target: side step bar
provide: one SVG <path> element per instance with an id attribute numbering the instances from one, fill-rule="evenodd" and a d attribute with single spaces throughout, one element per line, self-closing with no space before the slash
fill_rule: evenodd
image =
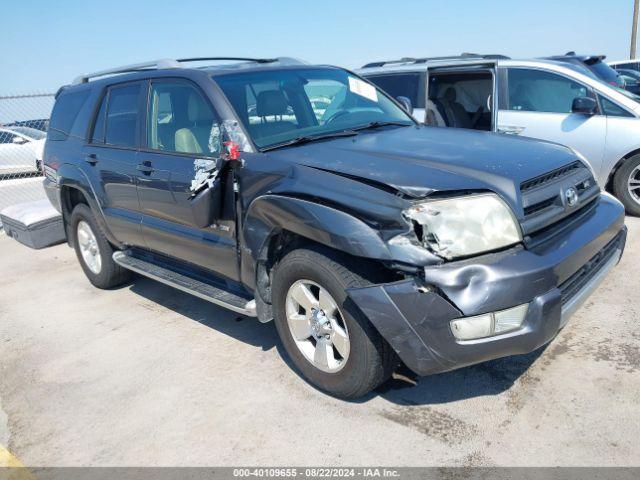
<path id="1" fill-rule="evenodd" d="M 122 251 L 118 251 L 113 254 L 113 260 L 120 266 L 205 300 L 238 313 L 248 316 L 257 317 L 255 300 L 249 300 L 211 285 L 189 277 L 155 264 L 142 260 Z"/>

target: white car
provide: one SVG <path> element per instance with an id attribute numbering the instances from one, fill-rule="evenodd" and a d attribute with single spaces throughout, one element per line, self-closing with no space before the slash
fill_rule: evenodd
<path id="1" fill-rule="evenodd" d="M 404 103 L 411 102 L 416 120 L 435 126 L 464 128 L 520 135 L 555 142 L 569 146 L 588 161 L 601 187 L 614 193 L 624 204 L 629 213 L 640 215 L 640 105 L 633 94 L 606 84 L 593 76 L 584 68 L 549 60 L 515 60 L 499 55 L 464 55 L 456 57 L 409 59 L 368 64 L 357 72 L 396 98 L 402 96 Z"/>
<path id="2" fill-rule="evenodd" d="M 44 143 L 46 138 L 46 133 L 29 127 L 16 126 L 14 127 L 0 127 L 0 176 L 23 174 L 30 174 L 39 172 L 42 160 Z"/>

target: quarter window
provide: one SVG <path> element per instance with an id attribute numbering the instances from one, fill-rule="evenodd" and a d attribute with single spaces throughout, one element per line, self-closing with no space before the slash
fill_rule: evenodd
<path id="1" fill-rule="evenodd" d="M 66 140 L 70 133 L 77 117 L 81 109 L 90 94 L 89 90 L 67 93 L 62 92 L 58 98 L 53 109 L 49 126 L 48 135 L 49 140 L 57 141 Z"/>
<path id="2" fill-rule="evenodd" d="M 592 91 L 586 86 L 559 75 L 544 71 L 524 69 L 508 69 L 508 92 L 507 101 L 509 110 L 558 113 L 571 113 L 573 100 L 578 97 L 593 97 Z"/>
<path id="3" fill-rule="evenodd" d="M 608 116 L 625 117 L 633 117 L 633 115 L 626 110 L 615 103 L 601 96 L 600 96 L 599 100 L 603 110 L 604 114 Z"/>
<path id="4" fill-rule="evenodd" d="M 195 87 L 185 82 L 160 82 L 152 84 L 150 97 L 147 127 L 147 146 L 151 149 L 172 152 L 211 155 L 215 156 L 219 155 L 221 147 L 221 131 L 214 112 L 210 104 Z"/>
<path id="5" fill-rule="evenodd" d="M 138 121 L 138 113 L 140 89 L 140 84 L 134 84 L 125 86 L 112 88 L 109 93 L 108 108 L 106 120 L 105 137 L 105 143 L 116 146 L 132 147 L 136 147 L 136 136 Z"/>

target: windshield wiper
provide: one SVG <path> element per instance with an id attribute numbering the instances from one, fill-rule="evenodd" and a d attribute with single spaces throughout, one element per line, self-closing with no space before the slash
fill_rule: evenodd
<path id="1" fill-rule="evenodd" d="M 315 135 L 300 136 L 284 142 L 261 148 L 262 151 L 266 151 L 284 147 L 303 144 L 308 143 L 315 141 L 334 138 L 354 136 L 359 134 L 353 129 L 335 132 Z"/>
<path id="2" fill-rule="evenodd" d="M 410 126 L 415 124 L 401 121 L 374 121 L 361 126 L 355 127 L 351 129 L 354 131 L 358 131 L 362 130 L 373 129 L 385 126 Z"/>

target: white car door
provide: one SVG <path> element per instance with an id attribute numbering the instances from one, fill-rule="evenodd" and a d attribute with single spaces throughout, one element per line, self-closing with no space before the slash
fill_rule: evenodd
<path id="1" fill-rule="evenodd" d="M 501 69 L 499 77 L 501 83 L 497 124 L 497 131 L 504 133 L 515 134 L 554 142 L 566 145 L 581 153 L 591 164 L 596 173 L 601 170 L 606 141 L 607 117 L 597 110 L 594 114 L 573 113 L 572 108 L 574 99 L 581 97 L 597 98 L 591 88 L 566 76 L 542 69 L 519 67 L 511 67 L 507 69 Z"/>
<path id="2" fill-rule="evenodd" d="M 31 141 L 23 136 L 7 130 L 0 130 L 0 175 L 5 174 L 30 173 L 36 170 L 36 162 L 37 150 L 41 149 L 41 142 Z"/>

